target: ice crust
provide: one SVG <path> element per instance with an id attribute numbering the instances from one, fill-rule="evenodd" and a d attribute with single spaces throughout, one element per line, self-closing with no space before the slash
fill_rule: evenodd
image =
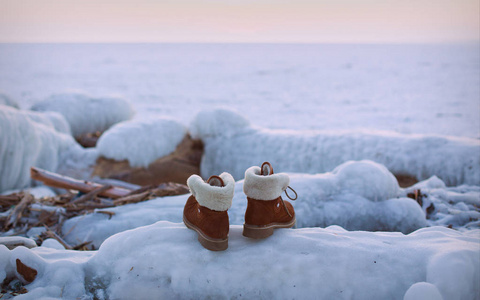
<path id="1" fill-rule="evenodd" d="M 292 202 L 295 208 L 298 227 L 326 227 L 330 225 L 339 225 L 349 230 L 374 230 L 397 231 L 408 233 L 427 225 L 424 213 L 419 205 L 411 199 L 404 198 L 396 180 L 386 168 L 376 163 L 369 161 L 348 162 L 338 167 L 335 172 L 322 174 L 290 174 L 290 186 L 294 188 L 299 195 L 299 199 Z M 115 233 L 154 223 L 159 220 L 165 220 L 173 222 L 182 222 L 183 209 L 189 195 L 182 195 L 173 197 L 165 197 L 122 207 L 108 208 L 116 214 L 110 218 L 102 214 L 95 213 L 69 219 L 64 223 L 63 232 L 68 232 L 67 241 L 75 242 L 84 241 L 92 241 L 94 246 L 99 247 L 104 240 Z M 247 201 L 244 193 L 243 180 L 236 182 L 232 207 L 228 210 L 230 223 L 239 225 L 243 224 Z M 357 177 L 359 168 L 367 170 L 362 177 Z"/>
<path id="2" fill-rule="evenodd" d="M 19 106 L 18 103 L 10 97 L 9 96 L 5 94 L 0 91 L 0 105 L 11 106 L 9 107 L 17 108 L 18 110 Z"/>
<path id="3" fill-rule="evenodd" d="M 70 125 L 73 136 L 79 136 L 80 134 L 93 133 L 98 131 L 102 132 L 119 122 L 131 119 L 134 115 L 134 111 L 130 103 L 125 99 L 117 97 L 94 97 L 80 93 L 61 93 L 54 94 L 47 98 L 34 104 L 31 109 L 35 111 L 54 111 L 63 115 Z"/>
<path id="4" fill-rule="evenodd" d="M 45 114 L 26 112 L 5 106 L 0 106 L 0 192 L 7 190 L 27 187 L 30 183 L 30 167 L 35 166 L 48 170 L 55 171 L 62 161 L 74 153 L 82 152 L 79 146 L 70 135 L 64 133 L 56 129 L 55 125 L 62 124 L 62 117 L 56 114 Z M 52 118 L 60 122 L 57 123 L 51 122 Z"/>
<path id="5" fill-rule="evenodd" d="M 178 299 L 204 298 L 291 299 L 347 299 L 352 297 L 362 299 L 416 299 L 427 296 L 432 297 L 423 299 L 479 299 L 480 257 L 478 253 L 480 242 L 480 230 L 461 232 L 442 227 L 423 228 L 407 235 L 399 233 L 354 231 L 347 231 L 337 225 L 324 228 L 283 229 L 276 230 L 273 236 L 262 240 L 253 240 L 242 236 L 242 226 L 236 225 L 230 226 L 229 247 L 226 251 L 214 252 L 205 249 L 198 243 L 195 232 L 186 228 L 183 224 L 161 221 L 154 224 L 119 233 L 107 239 L 98 251 L 72 251 L 43 247 L 30 250 L 20 247 L 10 251 L 0 245 L 0 268 L 6 276 L 13 276 L 15 259 L 20 259 L 23 263 L 38 270 L 37 279 L 26 287 L 30 291 L 16 299 L 38 299 L 42 297 L 51 297 L 55 299 L 70 299 L 78 297 L 84 299 L 147 299 L 173 298 Z"/>
<path id="6" fill-rule="evenodd" d="M 248 126 L 248 121 L 229 110 L 219 109 L 206 113 L 199 113 L 192 122 L 190 128 L 205 144 L 205 153 L 202 159 L 201 168 L 202 177 L 207 178 L 211 175 L 225 171 L 231 173 L 237 180 L 243 178 L 245 170 L 252 165 L 258 165 L 267 160 L 282 171 L 314 174 L 332 171 L 337 166 L 349 160 L 368 159 L 384 165 L 393 173 L 411 175 L 422 181 L 436 175 L 450 186 L 463 184 L 480 185 L 480 140 L 473 139 L 431 135 L 401 134 L 392 132 L 370 131 L 312 131 L 270 130 L 254 126 Z M 217 128 L 226 128 L 227 135 Z"/>

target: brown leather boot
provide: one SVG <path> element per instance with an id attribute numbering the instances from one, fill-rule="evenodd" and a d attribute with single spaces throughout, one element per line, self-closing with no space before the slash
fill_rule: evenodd
<path id="1" fill-rule="evenodd" d="M 284 190 L 290 200 L 295 200 L 297 195 L 292 189 L 295 194 L 295 198 L 290 198 L 286 192 L 289 184 L 289 176 L 284 173 L 273 174 L 273 169 L 270 163 L 264 162 L 261 167 L 255 166 L 250 168 L 245 172 L 244 191 L 247 196 L 248 205 L 245 215 L 245 221 L 243 233 L 244 236 L 257 239 L 261 238 L 265 238 L 273 234 L 274 228 L 289 228 L 294 226 L 296 221 L 294 209 L 290 202 L 282 200 L 281 194 Z"/>
<path id="2" fill-rule="evenodd" d="M 235 183 L 233 177 L 228 173 L 223 173 L 219 176 L 211 176 L 205 183 L 199 175 L 193 175 L 188 178 L 187 184 L 193 194 L 188 199 L 184 208 L 183 221 L 188 228 L 195 230 L 198 234 L 198 239 L 202 246 L 209 250 L 216 251 L 226 250 L 228 246 L 229 220 L 227 211 L 231 206 L 234 193 L 234 189 Z"/>

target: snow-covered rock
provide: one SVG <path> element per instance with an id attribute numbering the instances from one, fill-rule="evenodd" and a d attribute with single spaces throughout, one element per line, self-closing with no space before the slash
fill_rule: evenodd
<path id="1" fill-rule="evenodd" d="M 311 131 L 269 130 L 248 125 L 248 121 L 229 110 L 217 110 L 207 113 L 199 113 L 191 123 L 190 132 L 194 132 L 205 143 L 205 151 L 201 166 L 202 177 L 207 178 L 211 175 L 225 171 L 231 173 L 235 179 L 243 178 L 244 170 L 252 165 L 257 165 L 269 160 L 279 170 L 290 172 L 310 173 L 314 174 L 331 171 L 335 167 L 349 160 L 368 159 L 382 164 L 395 174 L 407 174 L 423 180 L 435 175 L 442 179 L 447 185 L 458 185 L 463 184 L 480 185 L 480 140 L 469 138 L 461 138 L 431 135 L 405 134 L 381 131 Z M 223 127 L 228 134 L 223 134 Z"/>
<path id="2" fill-rule="evenodd" d="M 143 120 L 133 120 L 116 124 L 105 132 L 99 139 L 97 143 L 97 148 L 101 156 L 119 161 L 127 159 L 131 166 L 135 167 L 139 166 L 146 167 L 158 158 L 165 156 L 173 152 L 185 136 L 187 132 L 186 127 L 180 123 L 170 118 L 155 118 Z"/>
<path id="3" fill-rule="evenodd" d="M 195 232 L 186 228 L 183 224 L 162 221 L 155 224 L 120 233 L 109 238 L 98 251 L 70 251 L 39 247 L 31 250 L 21 247 L 10 251 L 0 248 L 0 277 L 4 273 L 10 273 L 17 259 L 39 271 L 35 281 L 25 287 L 30 291 L 17 299 L 37 299 L 43 297 L 70 299 L 78 298 L 117 299 L 182 299 L 203 298 L 288 299 L 403 299 L 416 299 L 420 296 L 437 297 L 421 299 L 479 299 L 480 258 L 478 251 L 480 244 L 480 230 L 460 232 L 442 227 L 423 228 L 407 235 L 399 233 L 355 231 L 351 233 L 336 225 L 325 228 L 279 229 L 270 238 L 259 240 L 248 239 L 242 235 L 242 226 L 234 225 L 230 226 L 229 247 L 226 251 L 214 252 L 204 249 L 198 242 Z"/>
<path id="4" fill-rule="evenodd" d="M 55 94 L 42 101 L 35 103 L 31 109 L 37 111 L 54 111 L 63 115 L 70 125 L 72 133 L 75 136 L 86 133 L 90 133 L 98 131 L 104 131 L 113 125 L 119 122 L 131 119 L 134 113 L 132 106 L 128 101 L 122 98 L 108 97 L 91 97 L 84 94 L 76 93 L 65 93 L 61 94 Z"/>
<path id="5" fill-rule="evenodd" d="M 292 202 L 296 213 L 297 227 L 326 227 L 332 225 L 339 225 L 349 230 L 370 230 L 399 231 L 408 233 L 427 225 L 424 212 L 416 202 L 408 198 L 397 198 L 401 193 L 394 177 L 386 168 L 376 163 L 368 161 L 348 162 L 338 167 L 335 172 L 322 174 L 290 174 L 290 186 L 295 189 L 298 194 L 298 199 Z M 116 233 L 141 226 L 148 225 L 160 220 L 165 220 L 175 222 L 182 222 L 183 209 L 189 194 L 180 196 L 159 198 L 140 203 L 107 209 L 116 213 L 111 218 L 103 214 L 94 213 L 70 219 L 65 222 L 62 231 L 69 232 L 66 239 L 74 244 L 80 241 L 92 241 L 94 246 L 99 247 L 105 239 Z M 239 225 L 243 224 L 247 203 L 242 181 L 236 182 L 232 207 L 228 210 L 230 223 Z M 363 176 L 357 178 L 360 169 L 364 169 Z M 345 182 L 352 182 L 347 186 Z"/>

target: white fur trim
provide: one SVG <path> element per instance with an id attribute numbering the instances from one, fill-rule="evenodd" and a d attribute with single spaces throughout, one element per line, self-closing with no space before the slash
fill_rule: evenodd
<path id="1" fill-rule="evenodd" d="M 187 179 L 187 184 L 192 194 L 196 199 L 200 205 L 216 211 L 224 211 L 228 210 L 231 206 L 234 193 L 235 182 L 233 177 L 228 173 L 224 172 L 218 176 L 224 181 L 225 186 L 221 187 L 216 186 L 212 186 L 205 182 L 200 176 L 196 175 L 192 175 Z"/>
<path id="2" fill-rule="evenodd" d="M 261 175 L 261 168 L 257 166 L 253 166 L 246 170 L 245 175 L 245 179 L 243 189 L 245 194 L 250 198 L 258 200 L 273 200 L 281 196 L 282 192 L 286 190 L 290 182 L 289 177 L 286 173 L 279 173 L 266 176 Z"/>

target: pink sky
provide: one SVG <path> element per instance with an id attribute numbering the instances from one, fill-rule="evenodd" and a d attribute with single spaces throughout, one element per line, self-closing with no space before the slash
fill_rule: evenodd
<path id="1" fill-rule="evenodd" d="M 480 14 L 479 0 L 316 0 L 294 0 L 290 1 L 276 0 L 128 0 L 0 0 L 0 42 L 292 42 L 315 43 L 412 43 L 479 42 Z"/>

